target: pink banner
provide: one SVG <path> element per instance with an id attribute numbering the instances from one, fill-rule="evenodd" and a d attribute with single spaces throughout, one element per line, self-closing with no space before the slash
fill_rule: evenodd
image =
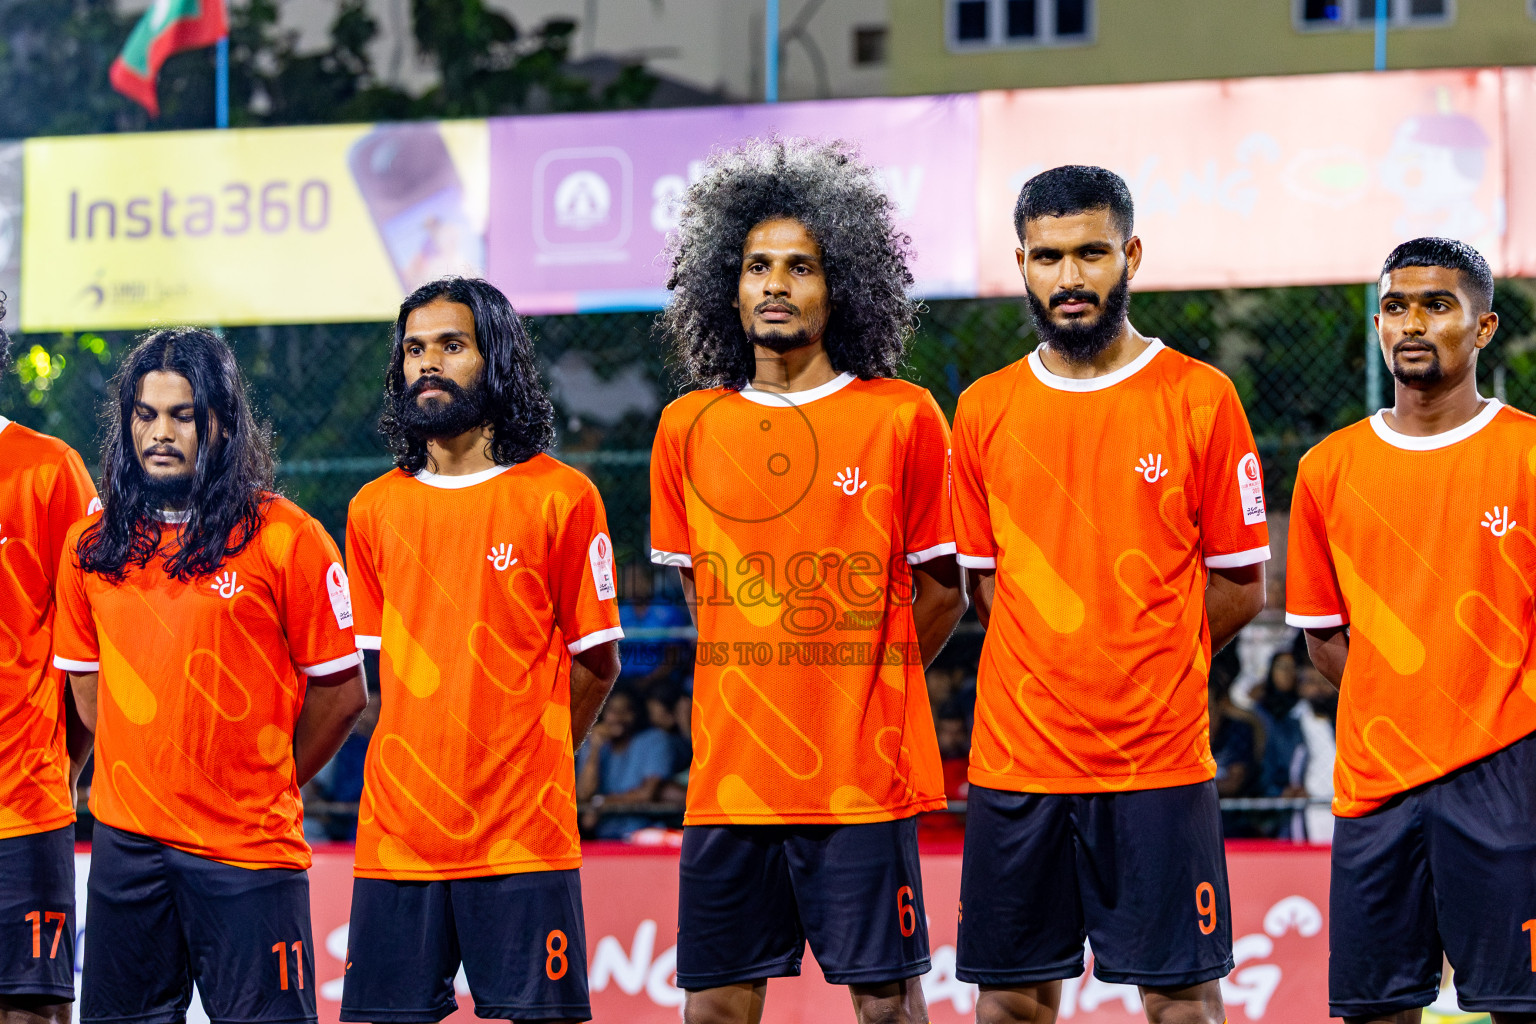
<path id="1" fill-rule="evenodd" d="M 1328 1020 L 1326 1001 L 1328 850 L 1235 843 L 1229 852 L 1236 968 L 1222 984 L 1231 1023 L 1322 1024 Z M 618 845 L 588 844 L 582 875 L 594 1020 L 602 1024 L 677 1024 L 684 994 L 674 986 L 678 863 L 675 852 L 648 852 Z M 954 978 L 960 859 L 959 853 L 924 853 L 924 895 L 929 916 L 933 969 L 922 981 L 934 1024 L 971 1024 L 977 989 Z M 350 848 L 319 850 L 310 874 L 321 1024 L 337 1022 L 346 949 L 351 883 Z M 770 1024 L 809 1024 L 852 1019 L 846 989 L 828 985 L 808 954 L 803 977 L 770 981 L 764 1020 Z M 1089 975 L 1065 983 L 1060 1018 L 1092 1024 L 1131 1024 L 1145 1020 L 1135 988 L 1105 984 Z M 476 1021 L 461 974 L 458 1012 L 447 1019 L 456 1024 Z"/>
<path id="2" fill-rule="evenodd" d="M 1458 238 L 1477 246 L 1500 276 L 1506 273 L 1504 254 L 1505 150 L 1499 69 L 1306 76 L 982 93 L 980 99 L 979 218 L 981 295 L 1021 294 L 1012 207 L 1024 180 L 1043 169 L 1066 163 L 1100 164 L 1121 173 L 1132 187 L 1145 256 L 1135 287 L 1144 290 L 1342 283 L 1372 281 L 1392 246 L 1411 237 L 1433 234 Z M 1512 188 L 1536 189 L 1536 178 L 1511 174 Z M 1536 226 L 1519 225 L 1531 239 L 1525 246 L 1536 256 Z M 1526 98 L 1526 125 L 1536 101 Z"/>
<path id="3" fill-rule="evenodd" d="M 895 207 L 898 227 L 912 238 L 917 293 L 931 298 L 975 294 L 975 219 L 976 97 L 964 95 L 493 119 L 491 123 L 491 187 L 487 278 L 506 291 L 520 312 L 531 314 L 662 307 L 668 267 L 660 255 L 668 234 L 677 224 L 677 202 L 713 150 L 771 134 L 850 140 L 879 172 Z"/>
<path id="4" fill-rule="evenodd" d="M 1508 231 L 1502 275 L 1510 277 L 1536 277 L 1536 68 L 1503 68 L 1508 189 Z"/>

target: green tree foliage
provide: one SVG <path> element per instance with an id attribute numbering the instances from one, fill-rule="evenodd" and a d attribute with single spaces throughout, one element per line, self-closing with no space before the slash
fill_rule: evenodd
<path id="1" fill-rule="evenodd" d="M 279 0 L 236 0 L 230 5 L 231 121 L 236 126 L 288 125 L 643 107 L 649 102 L 658 81 L 640 65 L 627 65 L 613 81 L 598 85 L 574 70 L 568 57 L 576 23 L 555 18 L 527 31 L 480 0 L 412 0 L 413 34 L 421 57 L 439 73 L 440 82 L 419 96 L 378 80 L 369 51 L 379 29 L 362 0 L 330 0 L 335 11 L 326 46 L 317 51 L 300 51 L 296 32 L 281 27 Z M 163 115 L 156 120 L 110 88 L 107 72 L 139 14 L 120 14 L 113 0 L 0 0 L 0 138 L 212 127 L 215 59 L 211 48 L 179 54 L 167 62 L 158 81 Z"/>

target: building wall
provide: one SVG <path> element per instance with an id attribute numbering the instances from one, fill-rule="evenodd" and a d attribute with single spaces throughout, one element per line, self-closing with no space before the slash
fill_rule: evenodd
<path id="1" fill-rule="evenodd" d="M 1012 88 L 1368 70 L 1373 66 L 1374 38 L 1370 27 L 1340 30 L 1302 30 L 1296 26 L 1293 0 L 1095 0 L 1096 38 L 1088 45 L 953 52 L 949 46 L 945 20 L 946 0 L 889 0 L 890 18 L 888 85 L 891 94 L 924 94 Z M 1451 24 L 1395 28 L 1388 33 L 1388 66 L 1395 69 L 1536 63 L 1536 23 L 1529 0 L 1454 0 Z"/>
<path id="2" fill-rule="evenodd" d="M 762 99 L 764 0 L 486 0 L 488 5 L 509 15 L 521 30 L 532 30 L 551 17 L 569 17 L 579 24 L 573 55 L 577 60 L 595 54 L 641 58 L 655 72 L 739 102 Z M 780 97 L 787 100 L 876 95 L 886 92 L 885 66 L 855 66 L 852 36 L 856 28 L 885 26 L 889 0 L 781 0 L 781 28 L 788 33 L 805 14 L 804 32 L 786 41 L 781 57 Z M 383 79 L 416 91 L 431 86 L 435 75 L 416 58 L 410 32 L 409 0 L 367 0 L 380 31 L 373 50 L 375 69 Z M 298 31 L 301 49 L 323 47 L 336 7 L 333 0 L 280 0 L 283 26 Z M 119 0 L 121 10 L 144 10 L 151 0 Z"/>

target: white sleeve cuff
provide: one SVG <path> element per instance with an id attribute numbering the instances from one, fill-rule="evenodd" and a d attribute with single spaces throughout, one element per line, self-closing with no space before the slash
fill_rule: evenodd
<path id="1" fill-rule="evenodd" d="M 682 568 L 692 568 L 692 558 L 689 554 L 669 552 L 652 548 L 650 554 L 650 560 L 653 564 L 674 566 Z"/>
<path id="2" fill-rule="evenodd" d="M 356 646 L 358 650 L 372 650 L 377 651 L 381 650 L 382 644 L 382 640 L 380 636 L 371 636 L 355 634 L 354 638 Z"/>
<path id="3" fill-rule="evenodd" d="M 360 654 L 355 651 L 335 659 L 311 666 L 300 666 L 300 670 L 304 675 L 312 677 L 330 675 L 361 664 L 363 659 Z"/>
<path id="4" fill-rule="evenodd" d="M 970 555 L 963 553 L 956 553 L 957 563 L 963 567 L 975 569 L 996 569 L 996 557 Z"/>
<path id="5" fill-rule="evenodd" d="M 956 544 L 952 542 L 946 542 L 915 552 L 910 552 L 905 555 L 905 559 L 909 565 L 920 564 L 935 558 L 956 553 Z"/>
<path id="6" fill-rule="evenodd" d="M 1305 629 L 1317 629 L 1339 627 L 1346 625 L 1346 620 L 1342 614 L 1314 616 L 1300 615 L 1287 611 L 1285 618 L 1287 625 Z"/>
<path id="7" fill-rule="evenodd" d="M 1270 547 L 1266 546 L 1230 554 L 1207 556 L 1204 561 L 1208 568 L 1234 568 L 1267 561 L 1272 557 Z"/>
<path id="8" fill-rule="evenodd" d="M 54 656 L 53 661 L 54 666 L 65 671 L 78 673 L 99 672 L 99 662 L 75 661 L 58 656 Z"/>
<path id="9" fill-rule="evenodd" d="M 621 639 L 624 635 L 622 628 L 615 626 L 589 634 L 567 645 L 570 653 L 574 655 L 606 642 Z"/>

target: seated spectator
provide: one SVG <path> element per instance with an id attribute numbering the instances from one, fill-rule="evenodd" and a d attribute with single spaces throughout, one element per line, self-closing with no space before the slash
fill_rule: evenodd
<path id="1" fill-rule="evenodd" d="M 967 773 L 969 757 L 970 737 L 965 718 L 951 701 L 936 722 L 936 730 L 943 771 L 946 796 L 951 800 L 966 800 L 968 793 Z"/>
<path id="2" fill-rule="evenodd" d="M 686 797 L 686 788 L 692 753 L 691 736 L 686 732 L 679 715 L 679 709 L 686 702 L 691 715 L 691 699 L 674 680 L 666 679 L 652 685 L 646 693 L 646 711 L 652 729 L 660 730 L 665 734 L 672 752 L 672 762 L 667 778 L 658 789 L 657 802 L 682 804 Z"/>
<path id="3" fill-rule="evenodd" d="M 611 694 L 586 743 L 577 754 L 576 799 L 595 808 L 656 803 L 661 786 L 671 773 L 675 751 L 664 730 L 645 728 L 635 699 L 628 691 L 617 690 Z M 592 814 L 590 809 L 583 822 L 596 838 L 621 840 L 640 828 L 666 824 L 656 817 L 628 814 Z"/>
<path id="4" fill-rule="evenodd" d="M 677 601 L 657 600 L 652 565 L 632 565 L 626 573 L 626 599 L 619 604 L 620 624 L 626 634 L 621 645 L 620 683 L 641 693 L 657 681 L 685 676 L 691 671 L 692 643 L 684 639 L 669 637 L 668 631 L 692 625 L 686 607 Z"/>
<path id="5" fill-rule="evenodd" d="M 1231 698 L 1231 687 L 1240 671 L 1240 662 L 1233 646 L 1229 646 L 1214 656 L 1208 680 L 1210 738 L 1212 754 L 1217 764 L 1216 782 L 1219 796 L 1225 798 L 1246 797 L 1257 790 L 1265 738 L 1264 726 L 1255 714 L 1236 707 Z"/>

